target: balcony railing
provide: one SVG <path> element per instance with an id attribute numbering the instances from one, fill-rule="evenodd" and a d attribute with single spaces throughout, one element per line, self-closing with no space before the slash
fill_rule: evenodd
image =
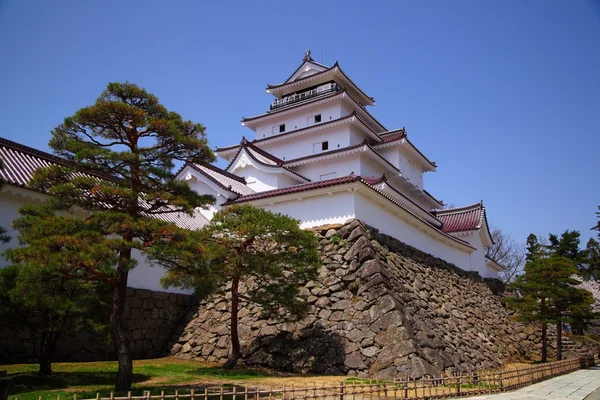
<path id="1" fill-rule="evenodd" d="M 336 92 L 340 90 L 339 84 L 333 83 L 327 83 L 329 84 L 322 85 L 308 91 L 287 96 L 281 99 L 276 99 L 270 107 L 271 110 L 308 99 L 327 93 L 332 92 Z"/>

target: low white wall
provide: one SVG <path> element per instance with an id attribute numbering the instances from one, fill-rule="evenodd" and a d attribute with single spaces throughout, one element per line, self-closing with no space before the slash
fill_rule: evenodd
<path id="1" fill-rule="evenodd" d="M 355 217 L 354 212 L 354 207 L 353 194 L 348 192 L 338 192 L 331 195 L 314 196 L 300 200 L 294 200 L 273 204 L 261 204 L 257 206 L 270 211 L 287 215 L 293 218 L 301 221 L 301 227 L 304 228 L 336 223 L 343 223 L 350 219 Z"/>
<path id="2" fill-rule="evenodd" d="M 468 271 L 472 270 L 470 254 L 440 241 L 407 222 L 399 216 L 394 210 L 385 208 L 360 194 L 358 194 L 354 198 L 355 202 L 356 218 L 377 229 L 382 233 L 392 236 L 405 243 L 425 252 L 454 264 L 458 267 Z"/>
<path id="3" fill-rule="evenodd" d="M 7 244 L 0 244 L 0 253 L 11 247 L 18 246 L 18 232 L 12 229 L 12 222 L 19 217 L 18 210 L 21 206 L 28 204 L 41 204 L 41 200 L 35 200 L 43 195 L 25 189 L 14 187 L 11 188 L 6 185 L 0 191 L 0 226 L 6 229 L 11 236 L 11 241 Z M 128 286 L 141 289 L 146 289 L 158 291 L 165 291 L 173 293 L 184 293 L 189 294 L 193 291 L 172 288 L 170 289 L 164 289 L 160 283 L 160 278 L 164 276 L 165 270 L 161 267 L 154 267 L 138 252 L 134 250 L 134 256 L 138 262 L 138 266 L 129 272 Z M 0 268 L 7 266 L 8 262 L 4 257 L 0 257 Z M 21 194 L 15 194 L 8 191 L 10 190 Z M 29 195 L 34 197 L 27 197 Z"/>

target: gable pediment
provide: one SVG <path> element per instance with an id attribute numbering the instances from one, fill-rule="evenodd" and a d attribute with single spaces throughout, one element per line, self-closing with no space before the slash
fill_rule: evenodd
<path id="1" fill-rule="evenodd" d="M 318 73 L 328 69 L 326 66 L 316 63 L 312 61 L 304 61 L 303 63 L 295 72 L 285 83 L 290 83 L 295 81 Z"/>

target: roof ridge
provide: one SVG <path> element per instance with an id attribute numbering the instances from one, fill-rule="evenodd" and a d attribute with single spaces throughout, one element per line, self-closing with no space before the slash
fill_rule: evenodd
<path id="1" fill-rule="evenodd" d="M 480 200 L 480 202 L 464 206 L 458 207 L 439 210 L 435 211 L 436 214 L 456 214 L 473 211 L 479 208 L 483 207 L 483 204 Z"/>
<path id="2" fill-rule="evenodd" d="M 216 172 L 238 181 L 241 183 L 247 184 L 245 178 L 236 175 L 220 168 L 211 164 L 207 163 L 195 163 L 193 164 L 198 165 L 206 167 Z"/>
<path id="3" fill-rule="evenodd" d="M 249 147 L 253 150 L 277 163 L 279 165 L 283 165 L 285 162 L 281 159 L 262 149 L 255 145 L 250 141 L 248 141 L 244 136 L 241 143 L 242 148 L 244 146 Z"/>
<path id="4" fill-rule="evenodd" d="M 68 166 L 75 166 L 74 162 L 59 156 L 28 146 L 13 141 L 2 137 L 0 137 L 0 146 L 4 146 L 9 147 L 15 150 L 47 159 L 49 161 L 57 162 L 61 163 L 68 164 Z"/>

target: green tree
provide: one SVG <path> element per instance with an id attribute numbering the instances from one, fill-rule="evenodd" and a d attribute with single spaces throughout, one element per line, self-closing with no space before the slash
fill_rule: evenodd
<path id="1" fill-rule="evenodd" d="M 544 250 L 542 244 L 540 244 L 538 239 L 535 234 L 531 233 L 527 238 L 526 243 L 526 262 L 532 262 L 544 256 Z"/>
<path id="2" fill-rule="evenodd" d="M 578 231 L 567 230 L 559 236 L 553 234 L 549 234 L 549 242 L 548 251 L 553 255 L 570 259 L 575 265 L 580 272 L 583 268 L 583 259 L 581 251 L 579 250 L 580 240 L 580 232 Z"/>
<path id="3" fill-rule="evenodd" d="M 600 240 L 600 211 L 595 212 L 597 213 L 596 214 L 598 219 L 598 221 L 594 227 L 593 226 L 592 230 L 597 230 L 598 232 L 598 237 Z M 598 209 L 600 210 L 600 206 L 598 206 Z"/>
<path id="4" fill-rule="evenodd" d="M 99 265 L 104 264 L 104 269 L 111 269 L 114 258 L 106 249 L 99 248 L 96 242 L 69 236 L 79 230 L 74 225 L 84 223 L 70 218 L 58 217 L 62 224 L 58 227 L 51 210 L 36 207 L 26 206 L 21 209 L 22 218 L 16 220 L 16 227 L 20 230 L 19 241 L 22 246 L 5 251 L 7 258 L 14 263 L 0 271 L 0 315 L 5 322 L 12 321 L 26 324 L 31 330 L 39 333 L 39 352 L 38 357 L 40 374 L 48 374 L 52 372 L 51 364 L 58 340 L 62 333 L 68 330 L 75 331 L 84 329 L 94 331 L 102 330 L 107 308 L 107 287 L 98 282 L 66 277 L 60 273 L 60 266 L 73 261 L 73 248 L 77 247 L 79 252 L 85 252 L 88 259 Z M 49 234 L 47 230 L 61 228 L 61 236 Z M 59 251 L 67 247 L 69 251 Z M 29 260 L 23 264 L 20 260 Z M 109 257 L 103 257 L 108 253 Z"/>
<path id="5" fill-rule="evenodd" d="M 203 240 L 206 244 L 204 257 L 213 273 L 209 275 L 203 273 L 197 274 L 194 269 L 172 268 L 162 281 L 164 285 L 192 288 L 220 287 L 223 291 L 228 291 L 231 297 L 231 354 L 223 367 L 232 369 L 242 355 L 238 332 L 238 312 L 242 303 L 248 304 L 252 303 L 260 305 L 265 315 L 278 316 L 284 319 L 297 319 L 305 315 L 308 305 L 298 297 L 300 286 L 309 280 L 315 279 L 320 262 L 320 257 L 317 250 L 318 242 L 316 236 L 311 232 L 300 229 L 298 221 L 284 215 L 274 213 L 248 205 L 235 205 L 215 213 L 211 223 L 202 229 Z M 215 280 L 206 282 L 207 276 Z"/>
<path id="6" fill-rule="evenodd" d="M 542 362 L 547 361 L 547 324 L 556 323 L 558 344 L 558 356 L 560 360 L 562 350 L 561 345 L 562 325 L 563 321 L 570 321 L 584 315 L 591 317 L 591 307 L 589 301 L 591 294 L 587 291 L 574 287 L 580 282 L 572 277 L 578 272 L 572 261 L 567 258 L 558 256 L 551 256 L 528 262 L 525 267 L 525 273 L 519 276 L 511 286 L 517 296 L 505 298 L 506 304 L 517 312 L 517 319 L 524 322 L 536 322 L 541 324 L 542 332 Z"/>
<path id="7" fill-rule="evenodd" d="M 590 238 L 588 242 L 584 251 L 585 255 L 585 261 L 587 265 L 586 270 L 588 276 L 595 280 L 600 280 L 600 243 L 596 240 L 594 238 Z"/>
<path id="8" fill-rule="evenodd" d="M 213 197 L 196 193 L 184 182 L 176 180 L 173 170 L 175 161 L 198 163 L 214 161 L 214 155 L 208 147 L 202 125 L 183 120 L 180 115 L 165 108 L 155 96 L 133 84 L 127 83 L 109 83 L 106 89 L 92 106 L 82 108 L 54 129 L 49 144 L 56 154 L 65 158 L 69 162 L 37 171 L 31 184 L 53 196 L 49 204 L 55 210 L 85 210 L 83 217 L 93 232 L 80 227 L 84 231 L 64 237 L 65 242 L 79 235 L 92 235 L 117 258 L 113 268 L 110 272 L 92 262 L 93 253 L 74 251 L 74 260 L 59 267 L 63 276 L 107 283 L 112 287 L 111 309 L 108 325 L 112 340 L 115 344 L 119 366 L 115 388 L 119 391 L 130 390 L 133 370 L 130 345 L 123 322 L 126 289 L 129 271 L 137 265 L 131 253 L 135 249 L 149 255 L 156 264 L 177 264 L 195 261 L 189 257 L 194 248 L 199 253 L 198 243 L 191 243 L 190 232 L 158 218 L 164 215 L 182 212 L 192 215 L 196 207 L 204 207 L 215 202 Z M 50 229 L 48 234 L 60 235 L 60 231 Z M 71 251 L 68 247 L 60 251 Z"/>

